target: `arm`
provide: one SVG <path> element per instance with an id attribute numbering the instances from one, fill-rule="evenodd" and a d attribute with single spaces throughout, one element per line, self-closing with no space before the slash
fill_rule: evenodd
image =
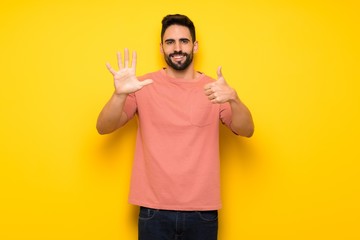
<path id="1" fill-rule="evenodd" d="M 96 127 L 99 134 L 107 134 L 112 132 L 121 127 L 126 123 L 128 119 L 126 113 L 122 111 L 126 100 L 127 94 L 121 95 L 119 95 L 115 93 L 114 92 L 110 99 L 103 108 L 98 117 Z"/>
<path id="2" fill-rule="evenodd" d="M 250 137 L 253 135 L 254 131 L 254 125 L 253 120 L 251 114 L 249 110 L 241 101 L 238 97 L 236 93 L 236 91 L 234 91 L 236 95 L 235 99 L 229 101 L 231 108 L 232 112 L 232 116 L 231 129 L 236 133 L 239 135 L 246 137 Z"/>
<path id="3" fill-rule="evenodd" d="M 113 76 L 114 80 L 115 91 L 110 99 L 106 104 L 100 113 L 98 117 L 96 126 L 97 130 L 100 134 L 105 134 L 110 133 L 114 131 L 122 126 L 127 122 L 128 118 L 123 110 L 124 105 L 128 94 L 135 92 L 139 90 L 143 87 L 154 82 L 150 79 L 140 81 L 137 79 L 135 74 L 136 70 L 136 52 L 133 52 L 132 65 L 130 68 L 129 63 L 129 54 L 128 49 L 125 49 L 124 66 L 123 65 L 120 52 L 117 54 L 119 71 L 115 71 L 108 63 L 107 68 Z"/>
<path id="4" fill-rule="evenodd" d="M 204 87 L 205 93 L 208 97 L 211 102 L 220 104 L 221 103 L 229 102 L 232 112 L 232 117 L 231 128 L 236 134 L 247 137 L 252 137 L 254 130 L 254 125 L 252 117 L 250 112 L 248 108 L 241 101 L 238 96 L 236 91 L 227 84 L 221 72 L 221 67 L 219 67 L 217 72 L 218 80 L 212 83 L 208 84 Z"/>

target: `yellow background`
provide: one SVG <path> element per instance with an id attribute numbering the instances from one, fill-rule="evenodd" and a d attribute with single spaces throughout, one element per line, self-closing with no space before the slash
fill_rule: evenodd
<path id="1" fill-rule="evenodd" d="M 109 1 L 61 0 L 55 1 L 17 1 L 0 2 L 0 102 L 1 106 L 0 189 L 0 239 L 72 240 L 87 239 L 137 239 L 137 208 L 128 204 L 127 199 L 136 128 L 134 121 L 112 135 L 100 136 L 95 129 L 97 115 L 113 91 L 112 78 L 104 65 L 108 61 L 115 65 L 117 51 L 127 47 L 138 52 L 138 75 L 159 69 L 164 63 L 159 51 L 160 23 L 163 16 L 169 13 L 182 13 L 188 15 L 196 24 L 200 49 L 196 57 L 196 68 L 216 78 L 216 67 L 222 64 L 225 77 L 252 111 L 256 125 L 255 135 L 250 139 L 239 138 L 221 127 L 222 182 L 223 208 L 220 212 L 220 228 L 219 239 L 273 240 L 316 239 L 360 239 L 360 156 L 359 152 L 360 116 L 359 4 L 355 1 L 279 1 L 204 1 L 187 0 L 179 1 Z"/>

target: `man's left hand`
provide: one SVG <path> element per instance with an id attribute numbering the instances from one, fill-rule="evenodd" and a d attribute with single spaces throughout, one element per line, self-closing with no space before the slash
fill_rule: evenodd
<path id="1" fill-rule="evenodd" d="M 204 87 L 205 94 L 212 103 L 216 103 L 218 104 L 228 102 L 232 100 L 236 100 L 237 99 L 237 95 L 236 91 L 227 84 L 222 74 L 221 70 L 221 66 L 219 66 L 217 71 L 217 75 L 218 77 L 217 81 L 207 84 Z"/>

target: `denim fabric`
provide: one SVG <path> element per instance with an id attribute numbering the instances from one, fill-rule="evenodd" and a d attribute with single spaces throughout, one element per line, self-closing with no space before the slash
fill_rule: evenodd
<path id="1" fill-rule="evenodd" d="M 138 224 L 138 240 L 216 240 L 218 231 L 218 214 L 217 210 L 211 211 L 178 211 L 160 210 L 142 207 L 140 209 Z"/>

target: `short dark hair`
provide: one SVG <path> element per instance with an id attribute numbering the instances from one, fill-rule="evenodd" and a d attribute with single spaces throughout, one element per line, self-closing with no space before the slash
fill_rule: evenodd
<path id="1" fill-rule="evenodd" d="M 193 23 L 187 16 L 179 14 L 171 14 L 166 16 L 165 16 L 162 21 L 161 39 L 161 43 L 163 41 L 163 37 L 166 30 L 169 26 L 174 25 L 179 25 L 187 27 L 189 29 L 192 39 L 193 42 L 197 41 L 196 40 L 195 27 Z"/>

